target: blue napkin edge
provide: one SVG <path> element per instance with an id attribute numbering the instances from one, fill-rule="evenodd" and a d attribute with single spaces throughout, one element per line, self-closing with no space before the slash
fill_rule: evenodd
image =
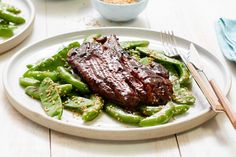
<path id="1" fill-rule="evenodd" d="M 227 59 L 231 61 L 236 62 L 236 57 L 232 57 L 234 56 L 232 55 L 236 56 L 236 53 L 234 51 L 234 49 L 236 48 L 232 47 L 232 45 L 228 43 L 229 42 L 230 41 L 229 40 L 224 31 L 224 27 L 222 25 L 225 20 L 229 20 L 225 18 L 219 18 L 219 20 L 215 22 L 215 28 L 216 34 L 218 41 L 219 46 L 220 44 L 220 48 L 223 53 L 223 54 Z M 234 52 L 235 54 L 231 54 Z M 228 41 L 228 42 L 227 42 L 225 41 Z"/>

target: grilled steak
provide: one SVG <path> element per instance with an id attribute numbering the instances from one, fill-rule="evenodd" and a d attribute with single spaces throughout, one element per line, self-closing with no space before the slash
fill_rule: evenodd
<path id="1" fill-rule="evenodd" d="M 71 50 L 68 54 L 68 62 L 72 67 L 83 79 L 89 86 L 92 91 L 99 94 L 105 98 L 118 104 L 129 110 L 134 110 L 138 104 L 145 103 L 143 104 L 156 105 L 164 104 L 169 100 L 173 92 L 172 89 L 172 85 L 168 78 L 169 77 L 168 72 L 163 66 L 157 63 L 153 63 L 149 65 L 143 65 L 136 60 L 132 57 L 125 51 L 121 47 L 115 35 L 111 35 L 106 41 L 101 43 L 97 42 L 90 43 L 90 42 L 82 44 L 81 47 L 75 48 Z"/>

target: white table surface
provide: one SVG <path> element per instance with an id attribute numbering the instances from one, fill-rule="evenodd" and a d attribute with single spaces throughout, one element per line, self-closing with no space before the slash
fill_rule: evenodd
<path id="1" fill-rule="evenodd" d="M 0 156 L 7 157 L 63 157 L 67 156 L 72 157 L 79 157 L 86 156 L 90 157 L 123 156 L 146 156 L 150 157 L 154 156 L 163 157 L 209 157 L 213 156 L 236 157 L 236 132 L 232 127 L 224 114 L 219 114 L 214 118 L 199 127 L 183 133 L 163 138 L 143 141 L 123 142 L 100 141 L 81 138 L 67 135 L 50 130 L 35 123 L 30 121 L 15 110 L 10 104 L 6 98 L 1 79 L 0 82 L 0 152 Z M 219 17 L 236 18 L 235 8 L 236 4 L 236 0 L 150 0 L 146 10 L 136 19 L 127 23 L 114 23 L 104 20 L 92 7 L 89 0 L 32 0 L 35 6 L 37 14 L 33 32 L 30 37 L 17 47 L 7 53 L 0 55 L 0 70 L 1 74 L 9 58 L 24 46 L 47 37 L 67 32 L 83 29 L 90 27 L 113 26 L 125 26 L 150 28 L 156 30 L 174 30 L 177 35 L 193 41 L 212 52 L 219 58 L 224 60 L 217 43 L 214 27 L 214 23 Z M 236 113 L 236 64 L 225 61 L 232 74 L 232 89 L 228 96 Z"/>

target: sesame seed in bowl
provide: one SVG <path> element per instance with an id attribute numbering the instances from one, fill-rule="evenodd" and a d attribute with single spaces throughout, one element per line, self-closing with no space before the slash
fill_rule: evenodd
<path id="1" fill-rule="evenodd" d="M 91 0 L 92 3 L 95 9 L 105 18 L 112 21 L 122 22 L 131 20 L 137 17 L 145 8 L 147 6 L 148 0 Z"/>

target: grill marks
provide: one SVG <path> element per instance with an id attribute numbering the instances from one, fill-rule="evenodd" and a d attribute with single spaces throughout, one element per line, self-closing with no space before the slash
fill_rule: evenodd
<path id="1" fill-rule="evenodd" d="M 113 35 L 102 45 L 98 43 L 86 43 L 82 44 L 80 48 L 73 49 L 69 52 L 68 57 L 68 61 L 75 71 L 79 73 L 89 86 L 93 92 L 99 93 L 100 95 L 109 100 L 117 103 L 129 110 L 133 110 L 138 104 L 142 103 L 146 103 L 150 104 L 155 105 L 163 104 L 170 100 L 170 97 L 173 92 L 171 83 L 168 79 L 168 73 L 164 67 L 158 64 L 153 63 L 149 66 L 145 66 L 141 64 L 133 58 L 128 55 L 120 46 L 115 35 Z"/>

